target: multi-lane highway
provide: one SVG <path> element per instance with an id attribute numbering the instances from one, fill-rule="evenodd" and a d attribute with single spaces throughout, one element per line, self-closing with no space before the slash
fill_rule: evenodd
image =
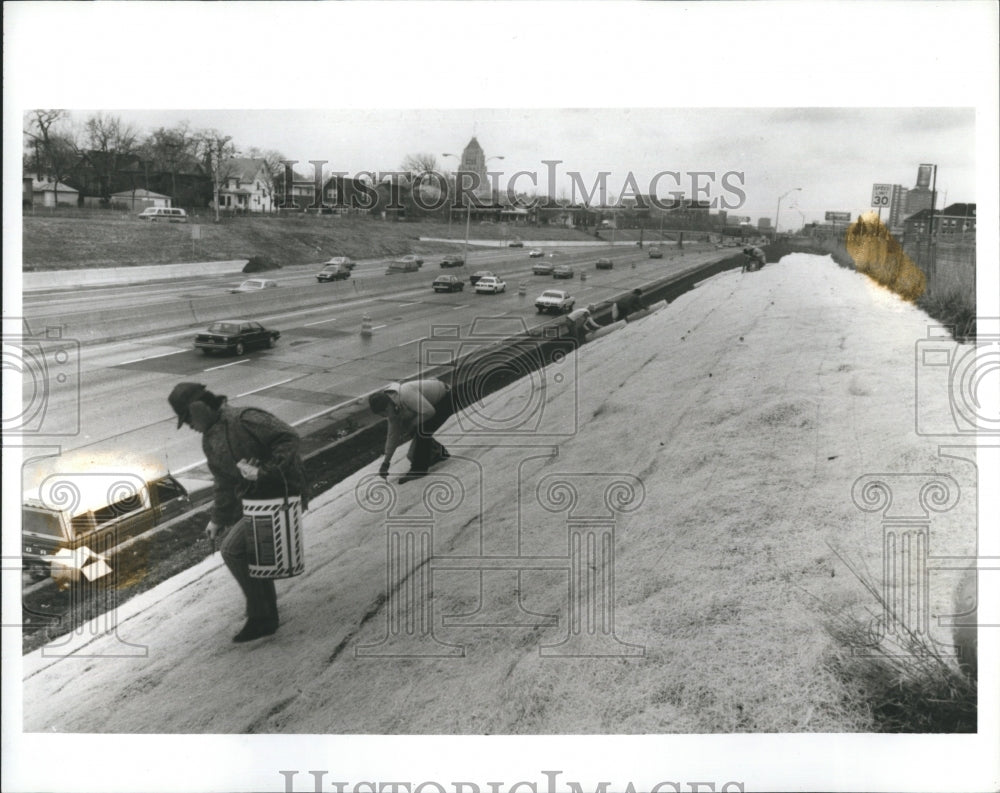
<path id="1" fill-rule="evenodd" d="M 552 321 L 536 316 L 533 299 L 546 288 L 566 288 L 580 305 L 607 299 L 628 289 L 720 256 L 721 251 L 701 247 L 650 261 L 645 251 L 613 252 L 614 270 L 595 270 L 594 263 L 607 249 L 568 251 L 555 258 L 573 265 L 577 276 L 569 281 L 531 275 L 531 262 L 523 251 L 476 251 L 463 268 L 439 269 L 436 257 L 428 257 L 421 271 L 427 282 L 404 293 L 380 294 L 377 288 L 365 295 L 308 308 L 257 313 L 253 318 L 282 332 L 276 347 L 239 356 L 206 356 L 192 347 L 193 334 L 202 328 L 190 327 L 149 337 L 80 347 L 62 370 L 70 375 L 40 396 L 26 390 L 25 399 L 45 399 L 44 432 L 59 444 L 60 457 L 32 462 L 25 468 L 25 489 L 52 470 L 143 459 L 178 472 L 201 461 L 200 439 L 188 429 L 179 430 L 165 397 L 177 381 L 200 381 L 233 403 L 260 406 L 298 425 L 350 402 L 389 381 L 410 377 L 431 365 L 513 329 Z M 95 288 L 84 293 L 33 294 L 25 307 L 27 318 L 75 300 L 92 312 L 96 301 L 113 311 L 117 305 L 137 306 L 225 291 L 235 279 L 210 276 L 181 282 Z M 479 269 L 491 269 L 508 283 L 505 294 L 475 294 L 470 286 L 458 293 L 433 293 L 430 281 L 443 271 L 464 277 Z M 316 265 L 279 270 L 274 276 L 283 286 L 327 287 L 315 282 Z M 384 274 L 384 263 L 363 262 L 351 278 L 393 280 Z M 371 322 L 371 336 L 360 334 L 364 316 Z M 517 293 L 520 282 L 527 282 L 526 295 Z"/>

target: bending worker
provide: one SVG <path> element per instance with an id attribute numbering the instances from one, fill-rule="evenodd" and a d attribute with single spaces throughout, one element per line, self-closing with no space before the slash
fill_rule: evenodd
<path id="1" fill-rule="evenodd" d="M 576 309 L 570 312 L 566 317 L 567 324 L 570 334 L 575 337 L 578 343 L 583 344 L 587 333 L 600 329 L 602 326 L 593 319 L 593 313 L 596 309 L 595 304 L 591 304 L 585 308 Z"/>
<path id="2" fill-rule="evenodd" d="M 439 380 L 431 378 L 400 383 L 393 383 L 369 397 L 369 405 L 374 414 L 387 418 L 388 426 L 383 461 L 379 470 L 380 477 L 387 478 L 393 455 L 398 447 L 408 437 L 413 437 L 408 456 L 411 466 L 409 472 L 398 480 L 400 484 L 425 475 L 433 464 L 450 456 L 447 451 L 432 435 L 453 415 L 456 409 L 451 387 Z"/>
<path id="3" fill-rule="evenodd" d="M 279 623 L 274 580 L 250 577 L 247 545 L 249 541 L 250 519 L 243 516 L 242 498 L 268 499 L 294 495 L 301 496 L 303 510 L 308 506 L 308 486 L 305 470 L 298 451 L 301 438 L 292 427 L 267 411 L 255 408 L 236 408 L 228 405 L 226 397 L 214 394 L 202 384 L 183 382 L 173 388 L 168 400 L 178 418 L 178 430 L 184 423 L 202 435 L 202 448 L 214 480 L 214 502 L 205 532 L 214 545 L 217 537 L 221 537 L 221 555 L 243 592 L 246 600 L 247 623 L 232 641 L 245 642 L 276 633 Z"/>

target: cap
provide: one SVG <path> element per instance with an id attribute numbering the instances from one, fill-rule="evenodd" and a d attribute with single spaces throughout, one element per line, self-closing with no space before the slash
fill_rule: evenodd
<path id="1" fill-rule="evenodd" d="M 207 390 L 205 385 L 191 382 L 183 382 L 176 385 L 170 394 L 168 400 L 178 418 L 177 429 L 181 427 L 187 418 L 191 403 L 197 401 Z"/>

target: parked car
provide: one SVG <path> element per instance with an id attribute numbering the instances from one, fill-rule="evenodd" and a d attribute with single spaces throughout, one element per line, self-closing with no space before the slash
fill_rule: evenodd
<path id="1" fill-rule="evenodd" d="M 561 290 L 545 290 L 535 301 L 535 306 L 538 313 L 569 313 L 575 305 L 575 301 L 568 292 Z"/>
<path id="2" fill-rule="evenodd" d="M 566 264 L 556 264 L 552 270 L 552 276 L 557 279 L 574 278 L 575 273 L 572 267 Z"/>
<path id="3" fill-rule="evenodd" d="M 316 276 L 318 282 L 326 282 L 340 280 L 344 280 L 350 277 L 351 273 L 349 268 L 345 265 L 341 264 L 327 264 Z"/>
<path id="4" fill-rule="evenodd" d="M 544 252 L 537 248 L 535 249 L 531 249 L 528 254 L 529 258 L 540 258 L 544 256 Z"/>
<path id="5" fill-rule="evenodd" d="M 658 248 L 650 248 L 648 252 L 648 257 L 652 259 L 659 259 L 663 257 L 662 251 Z"/>
<path id="6" fill-rule="evenodd" d="M 147 207 L 138 214 L 138 218 L 142 220 L 147 220 L 151 222 L 177 222 L 186 223 L 188 218 L 185 210 L 179 208 L 157 207 Z"/>
<path id="7" fill-rule="evenodd" d="M 322 263 L 324 266 L 335 265 L 341 265 L 345 267 L 349 270 L 353 270 L 356 266 L 356 264 L 350 257 L 344 256 L 335 256 Z"/>
<path id="8" fill-rule="evenodd" d="M 260 291 L 264 289 L 274 288 L 278 286 L 277 282 L 270 279 L 254 278 L 245 280 L 237 287 L 230 290 L 231 293 L 256 292 Z"/>
<path id="9" fill-rule="evenodd" d="M 596 263 L 596 269 L 613 269 L 613 261 L 609 258 L 599 258 Z"/>
<path id="10" fill-rule="evenodd" d="M 471 285 L 475 286 L 480 279 L 486 277 L 495 277 L 495 273 L 491 271 L 485 270 L 474 272 L 469 278 L 469 281 Z"/>
<path id="11" fill-rule="evenodd" d="M 217 352 L 227 352 L 242 355 L 246 349 L 253 347 L 272 347 L 280 335 L 279 331 L 265 328 L 259 322 L 242 319 L 229 320 L 213 322 L 205 332 L 197 334 L 194 341 L 195 348 L 200 349 L 206 354 Z"/>
<path id="12" fill-rule="evenodd" d="M 442 275 L 435 278 L 432 285 L 435 292 L 449 292 L 462 291 L 464 288 L 464 281 L 453 275 L 448 274 Z"/>
<path id="13" fill-rule="evenodd" d="M 497 294 L 505 291 L 507 284 L 494 275 L 481 277 L 476 283 L 475 288 L 476 293 L 488 293 Z"/>
<path id="14" fill-rule="evenodd" d="M 464 257 L 459 254 L 448 254 L 443 257 L 440 263 L 441 268 L 459 267 L 464 266 L 465 262 Z"/>
<path id="15" fill-rule="evenodd" d="M 532 271 L 534 275 L 551 275 L 553 271 L 553 264 L 543 261 L 532 264 Z"/>

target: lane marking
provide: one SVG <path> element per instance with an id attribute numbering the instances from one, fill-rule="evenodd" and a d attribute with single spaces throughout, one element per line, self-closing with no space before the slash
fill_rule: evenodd
<path id="1" fill-rule="evenodd" d="M 419 337 L 398 345 L 396 346 L 399 347 L 407 346 L 411 344 L 419 342 L 424 340 L 424 337 Z"/>
<path id="2" fill-rule="evenodd" d="M 331 318 L 333 319 L 322 320 L 304 324 L 303 327 L 308 327 L 316 325 L 323 324 L 329 322 L 337 321 L 337 318 Z"/>
<path id="3" fill-rule="evenodd" d="M 246 363 L 250 361 L 250 359 L 245 359 L 233 362 L 226 364 L 208 368 L 201 370 L 204 372 L 208 372 L 217 370 L 240 364 Z"/>
<path id="4" fill-rule="evenodd" d="M 374 330 L 381 329 L 387 327 L 387 326 L 388 325 L 385 324 L 381 325 L 374 326 L 370 329 Z"/>
<path id="5" fill-rule="evenodd" d="M 112 364 L 115 366 L 121 366 L 159 358 L 183 353 L 189 351 L 185 349 L 145 357 L 133 359 L 116 364 Z"/>
<path id="6" fill-rule="evenodd" d="M 238 394 L 235 398 L 240 398 L 271 388 L 290 382 L 296 379 L 295 377 L 290 377 L 284 380 L 254 389 Z"/>

